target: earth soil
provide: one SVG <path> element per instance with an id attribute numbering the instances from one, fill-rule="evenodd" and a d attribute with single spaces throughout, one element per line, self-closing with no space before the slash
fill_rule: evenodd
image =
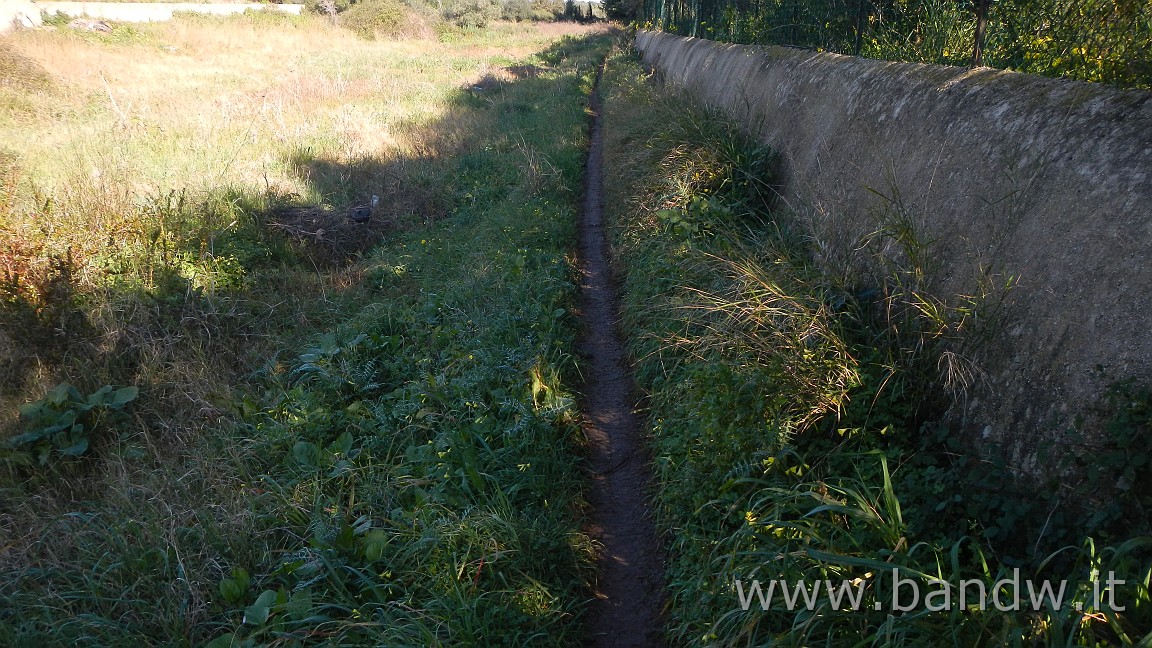
<path id="1" fill-rule="evenodd" d="M 593 510 L 589 532 L 601 547 L 595 599 L 585 620 L 586 646 L 597 648 L 651 647 L 664 645 L 660 621 L 664 602 L 664 560 L 648 504 L 650 468 L 641 419 L 636 412 L 637 394 L 618 324 L 619 302 L 612 276 L 603 218 L 602 173 L 602 145 L 598 73 L 590 104 L 591 124 L 584 207 L 580 225 L 581 305 L 583 326 L 580 343 L 586 382 L 582 399 L 583 430 L 587 440 L 591 483 L 587 497 Z"/>

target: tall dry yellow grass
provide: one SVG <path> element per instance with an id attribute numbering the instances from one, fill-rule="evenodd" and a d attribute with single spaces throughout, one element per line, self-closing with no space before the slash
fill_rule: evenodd
<path id="1" fill-rule="evenodd" d="M 225 18 L 186 15 L 167 23 L 117 26 L 111 34 L 91 34 L 65 29 L 16 32 L 4 40 L 14 64 L 33 84 L 0 83 L 0 186 L 5 187 L 0 215 L 0 273 L 47 276 L 64 255 L 76 263 L 71 281 L 82 289 L 97 291 L 105 269 L 99 263 L 126 245 L 144 245 L 164 227 L 158 214 L 180 199 L 192 204 L 242 195 L 286 197 L 300 203 L 342 208 L 346 203 L 395 188 L 396 177 L 366 176 L 336 191 L 313 182 L 300 157 L 353 167 L 358 160 L 388 161 L 431 160 L 450 151 L 457 137 L 442 118 L 458 91 L 498 68 L 542 48 L 562 34 L 588 30 L 577 26 L 539 28 L 528 25 L 501 25 L 482 35 L 449 34 L 451 40 L 365 41 L 320 19 L 254 15 Z M 77 371 L 37 356 L 24 366 L 26 385 L 0 390 L 0 430 L 13 430 L 16 406 Z M 101 306 L 98 294 L 90 300 L 88 340 L 105 350 L 125 343 L 124 306 Z M 311 273 L 283 285 L 302 302 L 346 279 L 337 274 Z M 203 402 L 204 373 L 193 358 L 184 368 L 188 378 L 168 380 L 192 402 Z M 160 340 L 159 347 L 141 352 L 172 373 L 172 342 Z M 217 223 L 209 213 L 195 226 L 213 233 L 232 225 L 225 215 Z M 11 357 L 22 344 L 0 328 L 0 353 Z M 218 372 L 235 363 L 206 360 Z M 140 370 L 150 376 L 154 369 L 145 362 Z M 0 71 L 5 80 L 17 74 Z"/>

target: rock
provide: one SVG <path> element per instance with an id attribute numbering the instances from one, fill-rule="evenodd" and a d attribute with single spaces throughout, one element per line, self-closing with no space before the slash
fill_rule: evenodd
<path id="1" fill-rule="evenodd" d="M 112 29 L 111 25 L 103 21 L 84 18 L 76 18 L 68 23 L 68 27 L 79 30 L 94 31 L 106 33 L 110 33 Z"/>

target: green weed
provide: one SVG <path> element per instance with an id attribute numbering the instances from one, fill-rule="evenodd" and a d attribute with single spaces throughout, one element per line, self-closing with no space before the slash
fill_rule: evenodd
<path id="1" fill-rule="evenodd" d="M 0 645 L 179 645 L 562 645 L 576 642 L 594 550 L 580 530 L 579 432 L 568 383 L 577 373 L 572 349 L 575 276 L 568 259 L 582 171 L 585 91 L 606 44 L 602 37 L 563 40 L 509 25 L 451 46 L 434 43 L 365 43 L 313 24 L 302 34 L 294 24 L 268 28 L 311 53 L 295 59 L 305 71 L 286 75 L 263 106 L 224 108 L 211 132 L 238 136 L 200 160 L 163 154 L 155 123 L 141 117 L 163 110 L 155 96 L 117 103 L 127 122 L 103 106 L 113 147 L 93 158 L 101 174 L 47 174 L 54 164 L 32 147 L 13 172 L 23 174 L 0 222 L 5 248 L 4 315 L 0 328 L 0 350 L 10 338 L 41 341 L 4 377 L 9 399 L 43 396 L 41 385 L 59 374 L 84 394 L 104 384 L 140 385 L 130 418 L 71 471 L 6 476 L 0 484 Z M 144 27 L 162 39 L 177 39 L 189 56 L 233 56 L 253 25 L 182 18 L 168 25 Z M 498 64 L 473 54 L 478 43 L 495 42 L 541 73 L 505 81 L 495 102 L 468 102 L 459 80 Z M 169 171 L 118 164 L 118 156 L 142 150 L 160 167 L 208 167 L 180 185 L 162 184 Z M 366 192 L 384 198 L 369 223 L 353 227 L 344 211 Z M 421 82 L 399 94 L 389 78 L 418 64 Z M 163 127 L 197 146 L 178 113 Z M 299 109 L 317 117 L 318 130 L 307 130 L 291 116 Z M 84 44 L 106 55 L 120 56 L 120 45 Z M 112 80 L 99 101 L 126 92 Z"/>
<path id="2" fill-rule="evenodd" d="M 1145 466 L 1146 392 L 1130 386 L 1116 390 L 1111 405 L 1113 440 L 1084 450 L 1102 459 L 1086 490 L 1038 489 L 1019 482 L 989 448 L 976 448 L 941 422 L 945 410 L 978 379 L 981 343 L 1003 326 L 1003 301 L 1013 281 L 989 271 L 969 293 L 941 299 L 934 291 L 935 255 L 899 196 L 886 196 L 869 235 L 847 244 L 844 259 L 801 212 L 786 211 L 773 201 L 771 154 L 743 138 L 739 129 L 677 97 L 654 90 L 631 58 L 615 57 L 606 76 L 606 161 L 611 169 L 607 191 L 624 290 L 623 320 L 648 406 L 658 490 L 657 517 L 670 542 L 670 642 L 679 645 L 1128 645 L 1148 640 L 1148 542 L 1139 481 Z M 891 601 L 895 575 L 936 591 L 933 602 L 954 599 L 964 584 L 1004 597 L 1011 578 L 1068 581 L 1063 606 L 925 606 L 893 611 Z M 824 596 L 809 606 L 780 599 L 763 608 L 747 589 L 754 579 L 794 588 L 800 583 L 848 583 L 862 594 L 854 609 L 837 608 Z M 1092 597 L 1102 573 L 1125 580 L 1123 612 Z M 1118 516 L 1133 524 L 1122 531 L 1103 522 Z M 1090 490 L 1117 493 L 1116 506 Z"/>
<path id="3" fill-rule="evenodd" d="M 139 390 L 133 386 L 116 389 L 111 386 L 105 386 L 85 398 L 76 388 L 64 383 L 49 391 L 43 399 L 21 406 L 20 412 L 30 428 L 24 433 L 7 439 L 10 448 L 20 451 L 26 450 L 34 454 L 40 464 L 45 465 L 54 453 L 70 456 L 80 456 L 88 451 L 92 435 L 111 423 L 124 407 L 138 396 Z"/>

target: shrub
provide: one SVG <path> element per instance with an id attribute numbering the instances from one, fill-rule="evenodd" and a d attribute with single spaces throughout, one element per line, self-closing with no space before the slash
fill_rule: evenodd
<path id="1" fill-rule="evenodd" d="M 369 0 L 353 4 L 340 14 L 339 23 L 364 38 L 373 39 L 378 36 L 395 37 L 405 32 L 411 10 L 405 5 L 397 0 Z"/>
<path id="2" fill-rule="evenodd" d="M 555 21 L 563 18 L 565 5 L 561 0 L 533 0 L 532 5 L 532 20 L 543 21 Z"/>
<path id="3" fill-rule="evenodd" d="M 486 27 L 492 21 L 498 19 L 501 15 L 501 0 L 456 0 L 445 7 L 444 12 L 444 17 L 459 27 L 466 28 L 481 29 Z"/>
<path id="4" fill-rule="evenodd" d="M 44 26 L 61 27 L 66 27 L 72 20 L 71 16 L 63 12 L 57 11 L 49 13 L 48 11 L 42 11 L 42 21 Z"/>
<path id="5" fill-rule="evenodd" d="M 643 13 L 643 2 L 636 0 L 604 0 L 603 7 L 606 17 L 610 19 L 628 22 L 634 20 Z"/>
<path id="6" fill-rule="evenodd" d="M 20 413 L 29 423 L 28 431 L 8 440 L 7 447 L 19 450 L 28 450 L 34 453 L 41 465 L 46 465 L 50 457 L 57 453 L 69 456 L 78 456 L 85 453 L 89 448 L 90 435 L 96 430 L 107 426 L 128 403 L 136 399 L 139 392 L 138 387 L 132 386 L 117 389 L 107 385 L 86 397 L 74 387 L 65 382 L 52 389 L 43 399 L 21 406 Z"/>
<path id="7" fill-rule="evenodd" d="M 573 20 L 579 22 L 592 22 L 605 18 L 601 4 L 588 1 L 589 0 L 566 0 L 564 6 L 563 13 L 564 19 Z"/>
<path id="8" fill-rule="evenodd" d="M 565 18 L 565 2 L 561 0 L 504 0 L 501 15 L 502 20 L 521 22 L 526 21 L 557 21 Z"/>
<path id="9" fill-rule="evenodd" d="M 533 4 L 531 0 L 506 0 L 503 4 L 501 15 L 501 19 L 509 21 L 520 22 L 533 19 Z"/>

